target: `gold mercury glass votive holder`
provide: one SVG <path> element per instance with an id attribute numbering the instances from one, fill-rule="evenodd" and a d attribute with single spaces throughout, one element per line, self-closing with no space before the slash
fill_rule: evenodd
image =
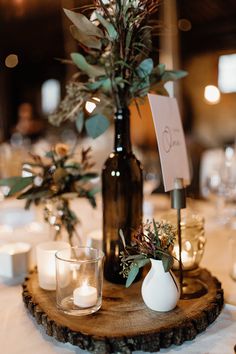
<path id="1" fill-rule="evenodd" d="M 191 210 L 185 209 L 181 211 L 181 228 L 182 244 L 181 259 L 182 257 L 183 270 L 186 271 L 194 270 L 198 268 L 203 255 L 206 241 L 204 226 L 204 218 L 198 214 L 194 214 Z M 171 210 L 171 211 L 161 216 L 161 219 L 165 219 L 177 227 L 177 215 L 175 210 Z M 176 237 L 174 248 L 172 252 L 175 258 L 179 259 L 179 252 L 178 237 Z M 179 268 L 179 262 L 175 260 L 174 263 L 173 269 L 178 270 Z"/>
<path id="2" fill-rule="evenodd" d="M 78 316 L 88 315 L 97 311 L 101 307 L 102 303 L 103 270 L 103 261 L 104 255 L 102 251 L 98 249 L 86 247 L 72 247 L 68 249 L 61 250 L 56 253 L 56 276 L 57 280 L 56 291 L 56 300 L 58 309 L 67 314 Z"/>

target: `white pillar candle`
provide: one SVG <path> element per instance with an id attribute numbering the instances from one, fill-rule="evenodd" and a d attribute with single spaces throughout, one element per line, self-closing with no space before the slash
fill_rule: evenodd
<path id="1" fill-rule="evenodd" d="M 46 242 L 38 245 L 36 249 L 37 262 L 39 285 L 42 289 L 49 290 L 56 290 L 56 270 L 55 253 L 59 250 L 67 248 L 71 248 L 70 247 L 69 243 L 65 242 L 51 241 L 53 242 Z"/>
<path id="2" fill-rule="evenodd" d="M 75 305 L 80 307 L 85 308 L 94 306 L 97 302 L 97 290 L 95 287 L 88 285 L 86 281 L 81 285 L 83 286 L 76 288 L 73 292 L 73 301 Z"/>
<path id="3" fill-rule="evenodd" d="M 0 276 L 8 278 L 14 278 L 28 273 L 29 267 L 29 256 L 31 245 L 27 243 L 18 242 L 16 243 L 12 243 L 6 244 L 0 247 Z"/>

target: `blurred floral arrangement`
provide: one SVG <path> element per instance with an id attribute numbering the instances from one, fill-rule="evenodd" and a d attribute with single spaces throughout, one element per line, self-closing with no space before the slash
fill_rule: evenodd
<path id="1" fill-rule="evenodd" d="M 135 233 L 133 237 L 131 246 L 126 245 L 122 230 L 120 230 L 120 234 L 124 247 L 124 251 L 122 251 L 120 255 L 121 259 L 122 270 L 121 274 L 127 279 L 126 283 L 126 287 L 130 286 L 138 274 L 140 268 L 146 265 L 150 260 L 150 258 L 162 261 L 165 272 L 167 272 L 173 267 L 174 258 L 171 252 L 173 249 L 176 236 L 176 227 L 164 220 L 156 221 L 153 219 L 152 223 L 148 221 L 144 224 L 141 224 L 139 228 Z"/>
<path id="2" fill-rule="evenodd" d="M 72 237 L 76 232 L 76 226 L 79 221 L 75 213 L 71 210 L 69 201 L 74 198 L 87 198 L 93 207 L 96 207 L 95 195 L 98 190 L 91 181 L 98 177 L 97 173 L 91 171 L 93 164 L 90 160 L 90 148 L 81 152 L 80 162 L 73 160 L 74 152 L 70 151 L 69 147 L 65 144 L 58 143 L 49 151 L 45 155 L 45 159 L 31 153 L 31 161 L 24 162 L 22 170 L 22 176 L 11 177 L 0 180 L 0 186 L 8 186 L 9 190 L 8 197 L 17 195 L 17 199 L 26 199 L 25 209 L 29 209 L 33 202 L 35 205 L 44 204 L 44 218 L 49 224 L 54 226 L 55 230 L 55 240 L 60 236 L 62 227 L 65 227 L 69 237 L 69 241 L 72 242 Z"/>
<path id="3" fill-rule="evenodd" d="M 138 102 L 150 92 L 168 95 L 163 85 L 168 81 L 174 81 L 185 76 L 186 71 L 179 71 L 165 70 L 165 65 L 161 64 L 155 66 L 153 60 L 150 56 L 152 49 L 152 33 L 160 28 L 157 20 L 152 20 L 152 15 L 158 10 L 159 0 L 94 0 L 93 4 L 81 7 L 81 13 L 64 9 L 65 13 L 72 23 L 70 30 L 72 35 L 78 43 L 80 52 L 72 53 L 71 60 L 64 60 L 65 63 L 75 64 L 78 70 L 66 87 L 66 95 L 58 110 L 49 117 L 51 124 L 58 125 L 67 120 L 74 121 L 79 133 L 85 128 L 88 135 L 95 138 L 104 132 L 109 126 L 109 117 L 113 115 L 115 109 L 127 107 L 134 101 L 138 109 Z M 89 116 L 85 108 L 86 102 L 92 102 L 96 107 Z"/>

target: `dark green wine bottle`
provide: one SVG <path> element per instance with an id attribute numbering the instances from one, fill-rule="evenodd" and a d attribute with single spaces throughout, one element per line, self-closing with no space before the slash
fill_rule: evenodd
<path id="1" fill-rule="evenodd" d="M 103 247 L 105 255 L 104 271 L 104 275 L 107 280 L 114 283 L 124 284 L 126 280 L 121 273 L 120 258 L 120 253 L 123 249 L 122 241 L 119 234 L 119 230 L 123 231 L 127 245 L 130 245 L 133 233 L 139 226 L 142 221 L 143 184 L 142 169 L 140 163 L 132 152 L 130 134 L 130 113 L 128 107 L 117 111 L 115 115 L 115 137 L 114 150 L 110 155 L 106 161 L 102 173 L 103 218 Z"/>

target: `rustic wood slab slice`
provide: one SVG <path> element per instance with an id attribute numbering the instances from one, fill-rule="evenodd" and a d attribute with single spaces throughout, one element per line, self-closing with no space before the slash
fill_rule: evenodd
<path id="1" fill-rule="evenodd" d="M 168 313 L 155 312 L 147 308 L 141 299 L 141 280 L 127 289 L 123 286 L 109 283 L 105 281 L 103 292 L 103 301 L 101 309 L 94 314 L 83 317 L 77 317 L 64 314 L 57 310 L 55 292 L 42 290 L 38 284 L 38 277 L 36 272 L 31 273 L 23 285 L 23 300 L 28 310 L 35 318 L 38 324 L 42 325 L 48 335 L 52 336 L 61 342 L 68 342 L 81 348 L 97 354 L 118 353 L 129 354 L 136 350 L 152 352 L 171 346 L 172 344 L 179 345 L 185 341 L 194 339 L 197 334 L 205 330 L 218 316 L 223 306 L 223 291 L 218 280 L 205 269 L 200 269 L 196 277 L 205 283 L 208 288 L 208 293 L 198 299 L 180 300 L 176 308 Z"/>

